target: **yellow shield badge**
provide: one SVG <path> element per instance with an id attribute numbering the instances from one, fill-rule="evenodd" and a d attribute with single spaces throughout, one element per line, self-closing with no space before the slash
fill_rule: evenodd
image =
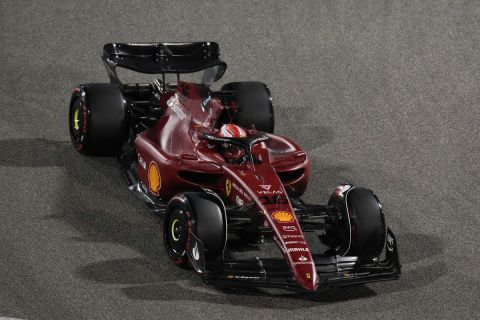
<path id="1" fill-rule="evenodd" d="M 225 187 L 226 195 L 229 196 L 231 192 L 232 186 L 232 184 L 230 180 L 228 179 L 226 179 Z"/>

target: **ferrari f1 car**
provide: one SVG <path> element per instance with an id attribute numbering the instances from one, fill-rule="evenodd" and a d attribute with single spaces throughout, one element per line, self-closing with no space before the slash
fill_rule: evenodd
<path id="1" fill-rule="evenodd" d="M 192 267 L 209 285 L 224 286 L 274 287 L 303 291 L 314 291 L 336 286 L 394 279 L 401 275 L 395 236 L 385 223 L 381 205 L 376 195 L 370 190 L 346 184 L 336 187 L 326 205 L 306 204 L 301 198 L 309 180 L 310 163 L 306 152 L 290 139 L 274 134 L 274 112 L 270 92 L 265 84 L 258 82 L 235 82 L 224 84 L 218 92 L 209 87 L 222 77 L 228 65 L 220 59 L 219 45 L 214 42 L 194 42 L 190 43 L 111 43 L 104 46 L 102 57 L 111 82 L 82 84 L 74 90 L 70 103 L 69 118 L 71 140 L 78 152 L 88 155 L 118 156 L 128 187 L 147 203 L 150 208 L 163 217 L 163 242 L 168 255 L 176 265 Z M 153 76 L 152 83 L 122 83 L 117 74 L 117 66 Z M 269 243 L 279 254 L 268 257 L 237 258 L 236 251 L 255 250 Z"/>

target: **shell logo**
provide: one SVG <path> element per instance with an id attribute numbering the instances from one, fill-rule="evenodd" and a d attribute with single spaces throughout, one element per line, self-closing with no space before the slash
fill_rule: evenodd
<path id="1" fill-rule="evenodd" d="M 293 216 L 291 212 L 287 211 L 276 211 L 272 214 L 272 218 L 281 223 L 293 222 Z"/>
<path id="2" fill-rule="evenodd" d="M 229 196 L 231 192 L 232 186 L 232 182 L 228 179 L 226 179 L 225 187 L 226 195 Z"/>
<path id="3" fill-rule="evenodd" d="M 149 189 L 151 193 L 158 196 L 159 195 L 159 191 L 161 187 L 161 178 L 159 169 L 157 165 L 153 160 L 149 165 L 148 172 L 148 177 Z"/>

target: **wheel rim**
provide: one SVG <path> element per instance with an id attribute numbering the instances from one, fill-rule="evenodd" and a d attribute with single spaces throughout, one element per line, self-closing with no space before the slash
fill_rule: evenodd
<path id="1" fill-rule="evenodd" d="M 336 231 L 333 237 L 335 240 L 337 246 L 339 246 L 335 249 L 337 250 L 338 254 L 342 255 L 346 254 L 350 246 L 350 240 L 352 229 L 352 228 L 349 222 L 348 214 L 346 211 L 343 217 L 342 217 L 337 226 Z"/>
<path id="2" fill-rule="evenodd" d="M 81 120 L 82 110 L 81 99 L 79 96 L 74 102 L 72 108 L 70 123 L 71 133 L 73 140 L 77 143 L 81 142 L 82 132 Z"/>
<path id="3" fill-rule="evenodd" d="M 337 221 L 334 229 L 326 230 L 326 233 L 329 238 L 333 240 L 331 248 L 335 250 L 336 254 L 344 256 L 348 251 L 350 246 L 351 236 L 352 231 L 351 218 L 349 214 L 345 205 L 337 203 L 338 208 L 341 213 L 341 215 Z"/>
<path id="4" fill-rule="evenodd" d="M 180 209 L 175 209 L 169 217 L 166 235 L 166 242 L 171 255 L 175 257 L 180 257 L 185 253 L 188 236 L 188 221 L 184 211 Z"/>
<path id="5" fill-rule="evenodd" d="M 181 226 L 178 219 L 176 219 L 172 221 L 171 228 L 171 236 L 173 240 L 174 241 L 176 242 L 180 240 Z"/>
<path id="6" fill-rule="evenodd" d="M 79 130 L 79 121 L 80 123 L 79 117 L 79 113 L 80 109 L 78 107 L 76 110 L 75 108 L 74 115 L 73 124 L 74 130 Z"/>

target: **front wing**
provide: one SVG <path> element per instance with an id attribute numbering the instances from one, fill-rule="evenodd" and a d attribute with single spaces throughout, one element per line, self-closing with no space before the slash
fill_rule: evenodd
<path id="1" fill-rule="evenodd" d="M 303 292 L 309 292 L 297 284 L 286 261 L 282 259 L 271 259 L 241 260 L 206 262 L 204 258 L 202 242 L 192 233 L 190 248 L 188 252 L 191 265 L 202 277 L 205 283 L 218 286 L 233 287 L 260 287 L 279 288 Z M 314 260 L 319 279 L 317 290 L 323 290 L 335 287 L 398 279 L 400 275 L 401 270 L 395 236 L 391 230 L 387 228 L 387 239 L 385 249 L 385 256 L 383 260 L 374 262 L 364 263 L 354 256 L 336 256 L 312 255 Z"/>

